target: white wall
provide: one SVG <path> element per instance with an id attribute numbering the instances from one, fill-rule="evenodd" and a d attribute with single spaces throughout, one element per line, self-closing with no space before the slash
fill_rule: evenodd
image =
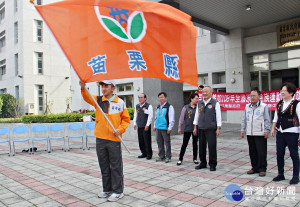
<path id="1" fill-rule="evenodd" d="M 5 0 L 5 19 L 0 25 L 0 32 L 4 30 L 6 31 L 6 46 L 0 53 L 0 60 L 6 59 L 6 75 L 3 76 L 0 82 L 0 89 L 7 88 L 7 92 L 15 97 L 15 86 L 19 85 L 20 97 L 24 102 L 23 112 L 27 113 L 27 103 L 33 103 L 37 106 L 36 84 L 44 85 L 44 91 L 48 93 L 48 100 L 54 103 L 50 109 L 52 113 L 56 113 L 65 112 L 66 108 L 65 98 L 71 96 L 70 87 L 70 65 L 47 27 L 45 23 L 43 23 L 43 43 L 38 43 L 34 41 L 34 36 L 36 32 L 34 25 L 34 19 L 43 20 L 29 1 L 18 0 L 18 11 L 15 13 L 13 0 Z M 33 68 L 35 68 L 34 51 L 43 52 L 43 61 L 44 75 L 37 75 Z M 15 75 L 15 54 L 18 53 L 19 59 L 19 77 Z M 15 43 L 14 24 L 18 20 L 18 43 Z M 44 0 L 44 3 L 55 2 L 52 0 Z M 38 113 L 36 106 L 35 113 Z M 69 79 L 64 78 L 69 77 Z"/>
<path id="2" fill-rule="evenodd" d="M 44 85 L 44 92 L 48 92 L 48 104 L 52 113 L 61 113 L 66 111 L 66 98 L 71 97 L 70 84 L 71 82 L 70 65 L 64 55 L 45 23 L 43 21 L 43 43 L 36 42 L 35 37 L 36 29 L 34 20 L 43 20 L 40 16 L 33 6 L 33 5 L 26 1 L 22 1 L 23 9 L 23 17 L 22 22 L 23 24 L 21 28 L 22 34 L 23 41 L 22 42 L 23 46 L 22 55 L 22 72 L 20 72 L 23 77 L 24 85 L 24 95 L 23 93 L 26 114 L 27 103 L 35 103 L 35 113 L 39 113 L 37 105 L 37 96 L 36 85 Z M 43 75 L 37 74 L 36 67 L 36 60 L 34 52 L 43 52 Z M 50 0 L 44 0 L 43 4 L 54 2 Z"/>

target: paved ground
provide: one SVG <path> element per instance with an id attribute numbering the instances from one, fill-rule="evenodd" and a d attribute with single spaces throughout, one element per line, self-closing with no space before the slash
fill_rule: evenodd
<path id="1" fill-rule="evenodd" d="M 19 153 L 14 157 L 9 157 L 4 154 L 0 155 L 0 206 L 37 206 L 41 207 L 52 206 L 131 206 L 135 207 L 144 206 L 234 206 L 300 206 L 300 184 L 289 188 L 288 182 L 292 174 L 292 166 L 290 158 L 286 156 L 286 180 L 278 183 L 271 182 L 272 178 L 277 175 L 275 147 L 274 138 L 269 139 L 268 148 L 268 167 L 267 176 L 262 178 L 257 175 L 248 175 L 244 172 L 250 169 L 248 150 L 246 139 L 239 139 L 238 125 L 227 125 L 222 128 L 221 135 L 218 139 L 218 164 L 216 172 L 211 172 L 207 169 L 196 171 L 192 159 L 192 150 L 191 143 L 188 147 L 182 166 L 176 166 L 183 136 L 172 136 L 172 163 L 155 162 L 155 160 L 137 159 L 139 154 L 137 136 L 125 136 L 126 143 L 132 154 L 128 154 L 124 149 L 123 154 L 125 182 L 125 197 L 115 203 L 110 203 L 103 199 L 97 198 L 97 193 L 101 191 L 101 177 L 94 148 L 87 150 L 73 149 L 67 153 L 57 149 L 49 154 L 43 150 L 30 156 L 26 153 Z M 241 187 L 245 197 L 240 201 L 229 201 L 224 194 L 224 190 L 230 184 L 236 184 Z M 157 157 L 157 144 L 153 138 L 154 159 Z"/>

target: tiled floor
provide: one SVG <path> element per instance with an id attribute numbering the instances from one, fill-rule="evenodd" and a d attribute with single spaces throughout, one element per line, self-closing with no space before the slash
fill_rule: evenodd
<path id="1" fill-rule="evenodd" d="M 268 169 L 266 177 L 260 177 L 256 174 L 248 176 L 245 172 L 250 169 L 247 140 L 239 138 L 238 125 L 225 125 L 222 129 L 221 135 L 218 139 L 218 162 L 217 171 L 211 173 L 209 169 L 195 170 L 192 160 L 192 145 L 188 146 L 182 166 L 176 166 L 183 136 L 172 136 L 172 162 L 167 164 L 162 162 L 154 162 L 157 155 L 157 145 L 153 136 L 153 144 L 154 156 L 152 160 L 140 159 L 136 158 L 140 154 L 136 135 L 124 135 L 125 142 L 132 153 L 123 152 L 124 169 L 125 197 L 115 203 L 110 203 L 103 199 L 97 198 L 97 193 L 101 191 L 101 176 L 94 147 L 88 150 L 73 149 L 67 153 L 57 149 L 49 154 L 43 151 L 30 155 L 26 153 L 19 153 L 13 157 L 9 157 L 4 154 L 0 155 L 0 206 L 14 206 L 18 207 L 29 206 L 75 206 L 134 206 L 215 206 L 219 207 L 228 206 L 300 206 L 300 184 L 290 187 L 288 183 L 292 175 L 292 163 L 290 158 L 286 155 L 285 173 L 287 180 L 275 183 L 271 179 L 277 175 L 275 144 L 274 138 L 269 138 L 268 145 Z M 244 198 L 238 202 L 228 200 L 224 194 L 225 188 L 230 184 L 237 184 L 243 190 Z"/>

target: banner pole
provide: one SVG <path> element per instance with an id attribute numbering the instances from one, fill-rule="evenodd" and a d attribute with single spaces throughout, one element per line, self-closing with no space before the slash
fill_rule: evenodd
<path id="1" fill-rule="evenodd" d="M 85 89 L 88 93 L 90 97 L 91 97 L 93 101 L 96 105 L 97 107 L 100 111 L 106 120 L 109 124 L 110 126 L 113 130 L 115 132 L 116 130 L 110 121 L 105 114 L 102 109 L 99 105 L 98 103 L 94 98 L 89 91 L 89 89 L 88 91 L 85 87 Z M 123 145 L 128 152 L 129 154 L 130 152 L 120 136 L 121 135 L 117 136 L 120 140 Z"/>

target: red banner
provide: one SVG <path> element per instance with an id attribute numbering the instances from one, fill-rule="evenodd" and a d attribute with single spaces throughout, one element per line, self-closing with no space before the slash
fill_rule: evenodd
<path id="1" fill-rule="evenodd" d="M 246 104 L 251 103 L 250 95 L 249 91 L 248 93 L 235 93 L 217 92 L 213 92 L 212 97 L 213 98 L 219 102 L 221 106 L 221 110 L 228 110 L 243 111 L 245 108 Z M 261 94 L 261 98 L 260 100 L 264 103 L 268 104 L 269 110 L 273 112 L 276 108 L 277 103 L 282 99 L 280 92 L 280 90 L 274 90 L 272 91 L 262 91 Z M 300 101 L 300 88 L 298 88 L 294 98 Z M 198 93 L 199 94 L 199 98 L 201 101 L 202 97 L 202 93 Z"/>

